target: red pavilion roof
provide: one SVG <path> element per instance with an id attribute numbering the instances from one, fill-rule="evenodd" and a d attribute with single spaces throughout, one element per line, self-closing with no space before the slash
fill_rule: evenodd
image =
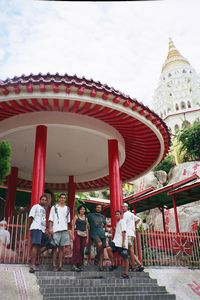
<path id="1" fill-rule="evenodd" d="M 17 115 L 35 112 L 48 111 L 69 112 L 94 118 L 106 123 L 116 129 L 121 135 L 125 142 L 126 158 L 120 169 L 122 180 L 127 182 L 137 178 L 147 172 L 164 158 L 169 150 L 170 138 L 167 126 L 161 118 L 154 112 L 135 99 L 130 97 L 99 81 L 89 80 L 84 77 L 80 78 L 75 75 L 74 76 L 54 74 L 54 75 L 48 73 L 44 75 L 40 73 L 37 75 L 23 75 L 19 77 L 9 78 L 0 82 L 0 127 L 2 121 Z M 101 178 L 77 183 L 77 190 L 92 190 L 103 188 L 109 185 L 109 177 L 108 175 Z M 47 183 L 45 187 L 57 190 L 66 190 L 67 186 L 66 182 L 60 183 Z M 23 178 L 19 178 L 17 187 L 31 189 L 31 181 Z"/>

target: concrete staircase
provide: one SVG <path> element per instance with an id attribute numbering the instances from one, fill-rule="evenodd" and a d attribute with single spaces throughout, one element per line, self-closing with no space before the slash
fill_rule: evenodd
<path id="1" fill-rule="evenodd" d="M 44 300 L 107 300 L 130 300 L 174 300 L 176 299 L 175 295 L 168 294 L 164 286 L 158 286 L 158 285 L 156 280 L 150 278 L 148 273 L 144 272 L 130 272 L 130 279 L 120 279 L 121 272 L 120 268 L 110 273 L 108 269 L 104 272 L 98 272 L 94 266 L 87 266 L 84 271 L 79 273 L 70 271 L 70 266 L 65 266 L 65 272 L 57 272 L 49 271 L 50 267 L 42 266 L 42 269 L 36 273 L 37 278 L 41 293 Z"/>

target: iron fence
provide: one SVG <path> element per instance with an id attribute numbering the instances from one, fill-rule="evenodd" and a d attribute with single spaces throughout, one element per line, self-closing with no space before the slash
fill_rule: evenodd
<path id="1" fill-rule="evenodd" d="M 195 267 L 200 266 L 200 237 L 197 231 L 181 233 L 153 231 L 144 231 L 137 234 L 135 241 L 135 253 L 145 266 L 186 266 L 190 267 L 195 266 Z M 31 246 L 30 237 L 30 233 L 27 226 L 28 224 L 28 214 L 22 214 L 14 217 L 8 220 L 7 228 L 5 228 L 9 237 L 9 243 L 4 239 L 0 240 L 0 263 L 16 263 L 27 264 L 30 259 L 30 250 Z M 66 248 L 65 253 L 65 259 L 66 263 L 69 263 L 72 255 L 72 242 L 71 246 Z M 42 254 L 40 263 L 44 263 L 51 258 L 50 252 L 47 251 Z M 2 232 L 0 230 L 0 236 L 2 236 Z"/>
<path id="2" fill-rule="evenodd" d="M 197 231 L 191 232 L 185 232 L 177 233 L 171 232 L 149 231 L 144 231 L 146 232 L 138 233 L 137 235 L 140 247 L 139 248 L 137 244 L 137 251 L 140 255 L 142 259 L 144 265 L 149 266 L 190 266 L 188 267 L 196 266 L 200 266 L 200 237 Z"/>
<path id="3" fill-rule="evenodd" d="M 1 231 L 0 232 L 1 237 L 0 244 L 0 262 L 3 263 L 27 263 L 29 259 L 30 245 L 29 233 L 27 229 L 28 214 L 24 215 L 20 215 L 14 216 L 12 218 L 8 218 L 7 222 L 7 226 Z"/>

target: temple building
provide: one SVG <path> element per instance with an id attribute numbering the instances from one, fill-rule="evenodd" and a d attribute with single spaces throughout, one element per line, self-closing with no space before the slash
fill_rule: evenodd
<path id="1" fill-rule="evenodd" d="M 180 53 L 176 48 L 172 40 L 170 38 L 169 43 L 169 48 L 167 57 L 163 65 L 158 86 L 154 93 L 153 102 L 153 108 L 156 113 L 163 119 L 173 134 L 175 133 L 183 127 L 191 124 L 200 119 L 200 77 L 195 70 L 190 64 L 188 60 L 180 54 Z"/>

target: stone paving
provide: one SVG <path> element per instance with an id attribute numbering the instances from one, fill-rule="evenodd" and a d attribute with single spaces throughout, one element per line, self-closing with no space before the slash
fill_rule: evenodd
<path id="1" fill-rule="evenodd" d="M 150 268 L 150 266 L 147 270 L 151 278 L 157 279 L 159 285 L 164 285 L 169 293 L 176 294 L 176 299 L 179 300 L 200 300 L 200 269 L 191 269 L 183 267 L 176 267 L 178 268 L 172 267 L 158 267 Z"/>
<path id="2" fill-rule="evenodd" d="M 42 300 L 43 298 L 39 290 L 39 285 L 38 287 L 36 276 L 33 276 L 35 275 L 29 273 L 29 269 L 28 266 L 24 265 L 0 264 L 0 272 L 1 276 L 0 285 L 0 299 L 3 300 Z"/>
<path id="3" fill-rule="evenodd" d="M 0 264 L 0 271 L 1 275 L 0 286 L 0 300 L 42 300 L 43 298 L 40 292 L 38 283 L 35 274 L 30 274 L 28 265 L 6 264 Z M 165 286 L 168 292 L 172 294 L 176 294 L 176 300 L 200 300 L 200 269 L 190 269 L 182 267 L 177 268 L 169 267 L 149 267 L 145 269 L 145 272 L 148 272 L 151 277 L 157 279 L 159 286 Z M 60 274 L 56 273 L 56 277 Z"/>

